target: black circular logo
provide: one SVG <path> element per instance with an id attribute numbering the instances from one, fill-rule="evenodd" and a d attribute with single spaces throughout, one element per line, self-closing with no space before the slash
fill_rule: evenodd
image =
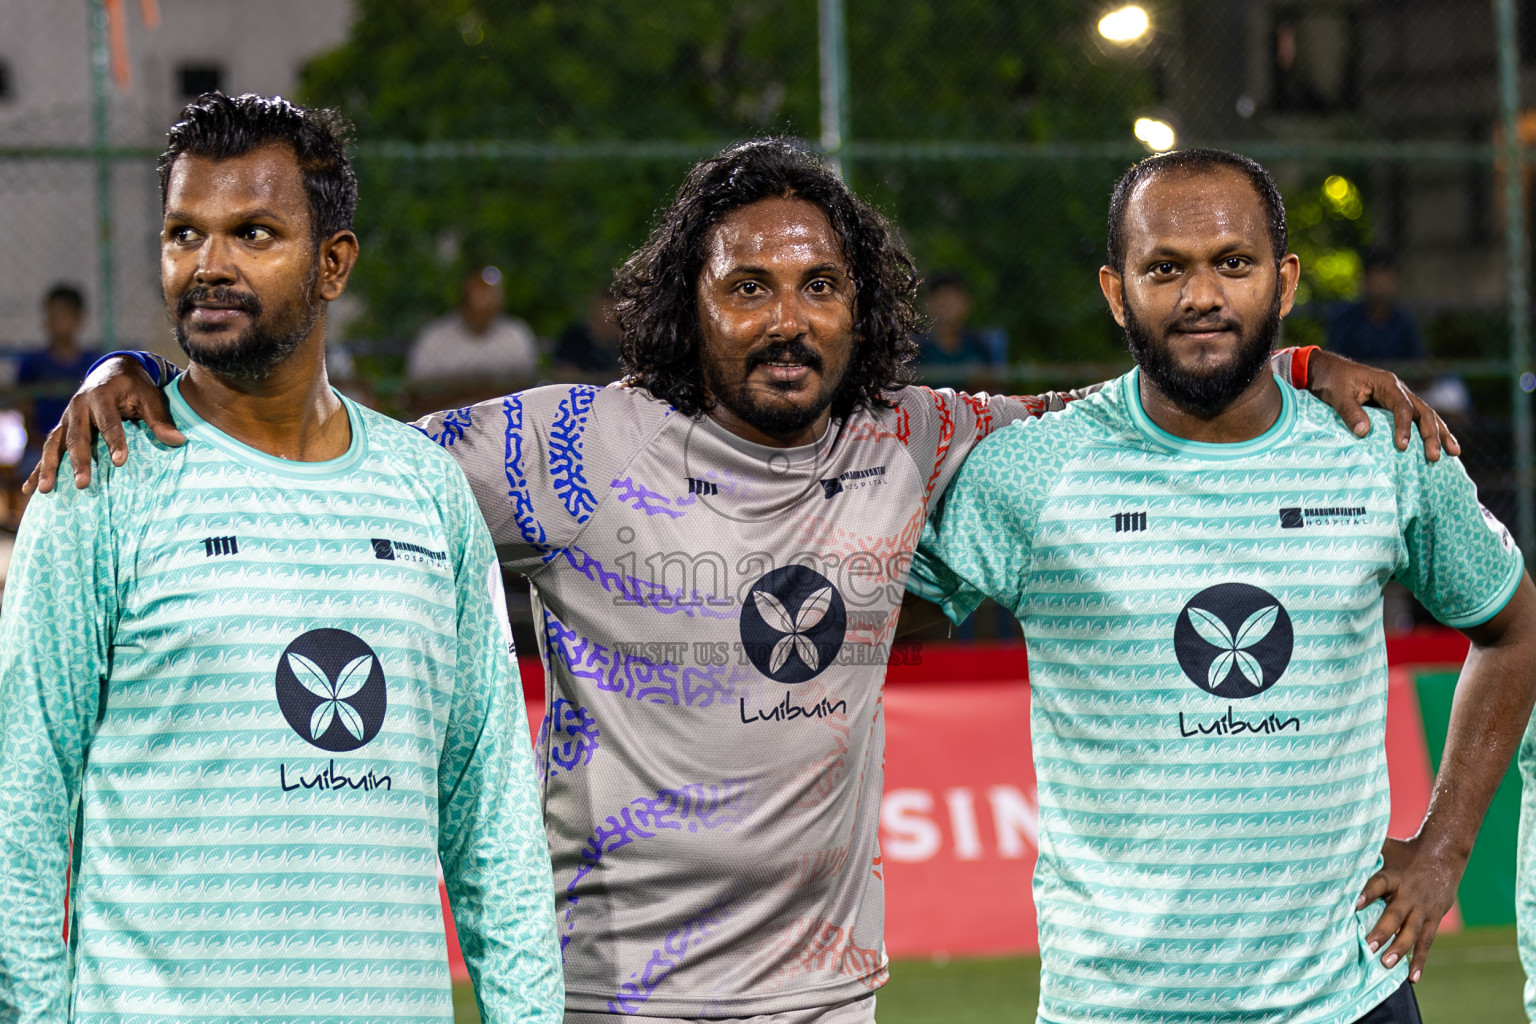
<path id="1" fill-rule="evenodd" d="M 740 616 L 740 631 L 745 652 L 756 668 L 770 679 L 787 684 L 801 683 L 815 677 L 834 661 L 843 643 L 846 629 L 846 611 L 843 599 L 828 578 L 806 567 L 794 565 L 777 568 L 763 576 L 751 587 Z"/>
<path id="2" fill-rule="evenodd" d="M 322 628 L 301 634 L 288 645 L 278 663 L 276 674 L 276 695 L 283 715 L 294 731 L 308 742 L 326 751 L 345 752 L 364 746 L 379 733 L 388 707 L 385 674 L 374 651 L 360 638 L 342 629 Z"/>
<path id="3" fill-rule="evenodd" d="M 1294 633 L 1289 615 L 1275 597 L 1265 591 L 1247 584 L 1229 583 L 1208 588 L 1195 595 L 1179 613 L 1174 635 L 1176 656 L 1185 674 L 1200 688 L 1221 698 L 1240 699 L 1254 696 L 1273 686 L 1285 672 L 1293 655 Z"/>

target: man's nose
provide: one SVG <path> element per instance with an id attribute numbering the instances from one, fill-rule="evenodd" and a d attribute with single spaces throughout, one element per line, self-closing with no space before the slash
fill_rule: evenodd
<path id="1" fill-rule="evenodd" d="M 805 305 L 798 293 L 792 292 L 779 298 L 774 311 L 774 321 L 770 327 L 769 334 L 773 337 L 786 339 L 800 337 L 807 332 L 807 319 Z"/>
<path id="2" fill-rule="evenodd" d="M 195 283 L 202 285 L 213 285 L 233 283 L 238 277 L 232 257 L 232 246 L 217 237 L 210 237 L 205 240 L 198 250 L 198 259 L 195 274 Z"/>
<path id="3" fill-rule="evenodd" d="M 1220 278 L 1214 271 L 1207 269 L 1198 269 L 1189 275 L 1181 294 L 1181 307 L 1183 311 L 1201 313 L 1210 312 L 1224 307 L 1224 291 Z"/>

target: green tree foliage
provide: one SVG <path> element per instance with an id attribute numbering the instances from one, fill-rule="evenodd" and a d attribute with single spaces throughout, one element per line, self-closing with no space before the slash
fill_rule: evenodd
<path id="1" fill-rule="evenodd" d="M 739 137 L 767 131 L 819 135 L 817 0 L 766 0 L 750 5 L 698 0 L 591 0 L 583 4 L 473 0 L 361 0 L 349 42 L 312 62 L 303 76 L 306 101 L 340 108 L 357 124 L 362 198 L 358 220 L 364 251 L 354 282 L 368 310 L 353 332 L 372 338 L 409 338 L 424 320 L 452 306 L 461 274 L 476 263 L 497 263 L 506 274 L 508 304 L 547 336 L 584 311 L 587 296 L 639 242 L 691 161 Z M 1152 75 L 1140 60 L 1101 53 L 1091 40 L 1092 16 L 1077 0 L 952 0 L 894 5 L 847 0 L 851 109 L 847 135 L 856 142 L 908 143 L 912 152 L 858 151 L 845 162 L 855 186 L 896 219 L 924 270 L 957 268 L 971 280 L 978 299 L 977 322 L 1009 328 L 1019 357 L 1103 358 L 1119 348 L 1096 285 L 1108 188 L 1133 154 L 1063 163 L 977 156 L 972 148 L 945 153 L 926 143 L 1062 143 L 1127 140 L 1130 121 L 1152 101 Z M 438 159 L 390 151 L 389 141 L 424 143 L 486 139 L 529 144 L 516 151 Z"/>

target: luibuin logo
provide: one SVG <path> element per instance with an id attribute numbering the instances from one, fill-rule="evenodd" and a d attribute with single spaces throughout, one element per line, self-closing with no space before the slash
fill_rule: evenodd
<path id="1" fill-rule="evenodd" d="M 778 682 L 789 684 L 804 682 L 821 673 L 836 657 L 843 644 L 846 630 L 846 608 L 843 600 L 828 578 L 804 566 L 790 565 L 768 572 L 753 585 L 741 612 L 740 629 L 745 652 L 759 672 Z"/>
<path id="2" fill-rule="evenodd" d="M 1276 684 L 1285 671 L 1293 654 L 1294 634 L 1290 616 L 1275 598 L 1264 590 L 1244 584 L 1232 583 L 1211 587 L 1195 595 L 1179 614 L 1174 633 L 1175 653 L 1185 674 L 1200 688 L 1222 698 L 1240 699 L 1254 696 Z"/>
<path id="3" fill-rule="evenodd" d="M 373 650 L 357 636 L 344 630 L 321 628 L 304 633 L 289 644 L 279 661 L 276 673 L 276 695 L 284 717 L 297 734 L 313 745 L 331 752 L 351 751 L 368 743 L 380 732 L 387 708 L 387 688 L 384 673 Z"/>

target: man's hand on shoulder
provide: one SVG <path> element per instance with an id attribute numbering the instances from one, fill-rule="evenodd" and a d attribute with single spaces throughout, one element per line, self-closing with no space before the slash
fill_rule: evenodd
<path id="1" fill-rule="evenodd" d="M 1391 372 L 1362 364 L 1322 349 L 1311 353 L 1306 370 L 1308 390 L 1335 410 L 1352 432 L 1363 438 L 1370 432 L 1370 421 L 1363 408 L 1364 404 L 1374 404 L 1391 412 L 1394 418 L 1396 447 L 1406 451 L 1411 437 L 1410 425 L 1417 424 L 1423 441 L 1426 458 L 1431 462 L 1439 460 L 1442 450 L 1460 456 L 1460 444 L 1438 414 Z"/>
<path id="2" fill-rule="evenodd" d="M 106 440 L 113 464 L 121 467 L 127 459 L 126 439 L 122 424 L 124 419 L 142 420 L 162 443 L 179 447 L 187 440 L 172 421 L 165 397 L 137 360 L 126 355 L 106 359 L 87 376 L 67 407 L 58 425 L 49 433 L 42 446 L 41 459 L 23 486 L 24 493 L 52 491 L 59 468 L 67 451 L 77 489 L 90 486 L 93 447 L 98 432 Z"/>

